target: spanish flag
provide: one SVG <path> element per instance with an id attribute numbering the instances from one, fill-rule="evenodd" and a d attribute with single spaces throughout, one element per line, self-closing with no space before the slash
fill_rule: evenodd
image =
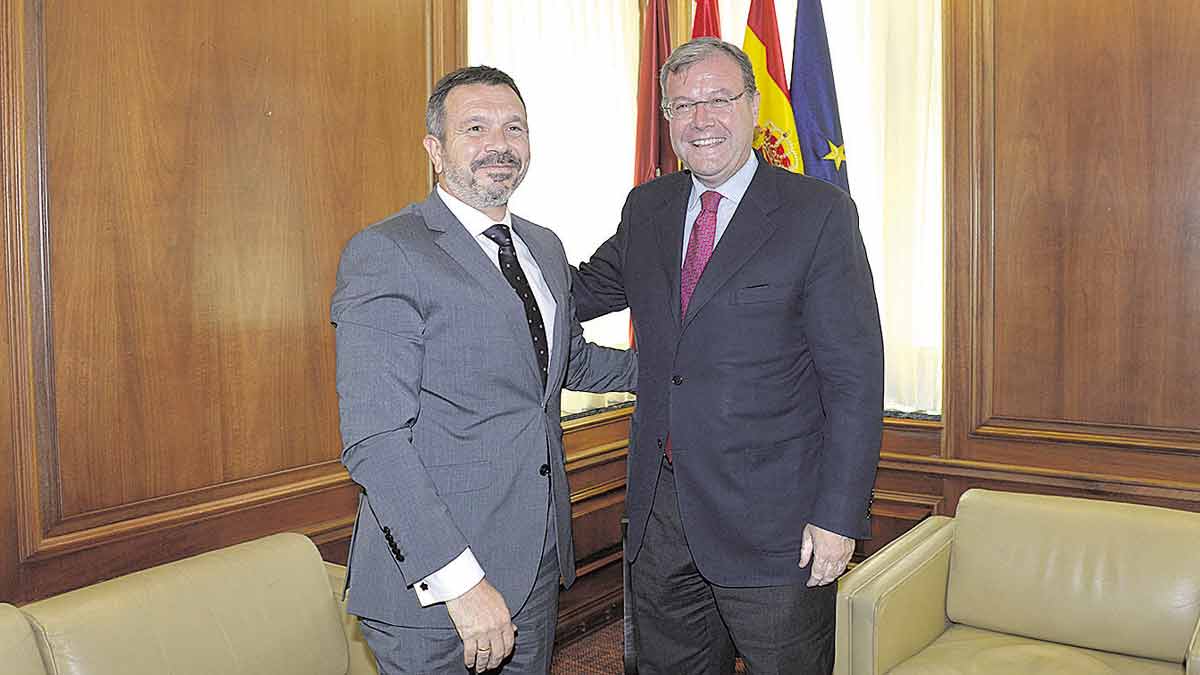
<path id="1" fill-rule="evenodd" d="M 774 4 L 774 0 L 751 0 L 743 48 L 752 63 L 759 93 L 761 97 L 753 147 L 761 152 L 767 162 L 797 173 L 804 173 L 804 165 L 797 141 L 796 126 L 784 66 Z"/>

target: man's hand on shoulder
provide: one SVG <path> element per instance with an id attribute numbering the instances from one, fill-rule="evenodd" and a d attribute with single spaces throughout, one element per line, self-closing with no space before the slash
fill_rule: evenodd
<path id="1" fill-rule="evenodd" d="M 855 540 L 810 524 L 806 525 L 803 532 L 801 553 L 799 567 L 805 567 L 811 560 L 812 566 L 807 587 L 829 584 L 844 572 L 854 550 Z"/>
<path id="2" fill-rule="evenodd" d="M 511 621 L 511 615 L 503 598 L 485 578 L 461 596 L 446 602 L 447 609 L 464 645 L 464 662 L 467 668 L 480 672 L 497 668 L 513 649 L 515 638 L 515 627 Z"/>

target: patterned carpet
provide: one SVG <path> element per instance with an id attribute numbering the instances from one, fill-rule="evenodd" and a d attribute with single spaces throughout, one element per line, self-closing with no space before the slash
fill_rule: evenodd
<path id="1" fill-rule="evenodd" d="M 623 633 L 621 621 L 616 621 L 592 633 L 559 649 L 555 654 L 551 669 L 551 675 L 621 675 L 623 671 Z M 745 672 L 739 659 L 736 673 Z"/>
<path id="2" fill-rule="evenodd" d="M 617 620 L 594 632 L 559 649 L 555 654 L 551 669 L 551 675 L 618 675 L 623 673 L 623 639 L 622 622 Z"/>

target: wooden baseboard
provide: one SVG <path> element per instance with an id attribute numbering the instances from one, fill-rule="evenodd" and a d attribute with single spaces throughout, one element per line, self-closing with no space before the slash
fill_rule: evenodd
<path id="1" fill-rule="evenodd" d="M 619 559 L 582 577 L 568 590 L 561 592 L 555 646 L 559 648 L 580 639 L 595 630 L 621 618 L 623 609 L 622 563 Z"/>

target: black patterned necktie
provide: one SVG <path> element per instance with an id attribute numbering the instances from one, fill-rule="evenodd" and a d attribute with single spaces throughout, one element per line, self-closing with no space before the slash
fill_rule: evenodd
<path id="1" fill-rule="evenodd" d="M 508 226 L 503 224 L 495 224 L 482 233 L 499 246 L 499 260 L 501 271 L 523 304 L 535 354 L 539 366 L 543 387 L 547 380 L 549 355 L 544 322 L 531 287 L 518 261 L 512 237 Z"/>

